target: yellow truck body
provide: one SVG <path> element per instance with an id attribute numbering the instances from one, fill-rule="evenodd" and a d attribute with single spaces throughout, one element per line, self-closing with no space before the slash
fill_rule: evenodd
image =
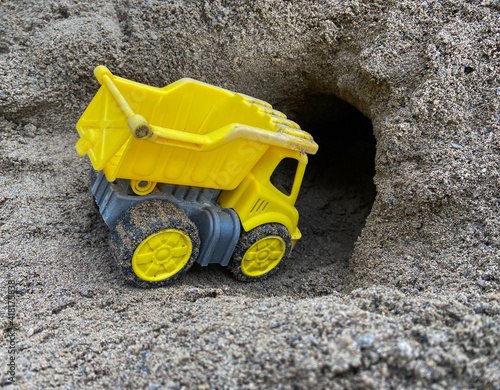
<path id="1" fill-rule="evenodd" d="M 218 199 L 219 206 L 235 210 L 245 232 L 265 223 L 280 223 L 289 230 L 294 244 L 301 235 L 297 227 L 298 213 L 294 206 L 299 191 L 307 161 L 307 154 L 315 154 L 318 147 L 310 135 L 266 102 L 191 79 L 182 79 L 163 88 L 152 87 L 112 75 L 105 66 L 98 66 L 94 73 L 101 87 L 76 125 L 80 138 L 76 145 L 77 152 L 82 156 L 87 154 L 95 170 L 104 172 L 107 180 L 128 179 L 134 192 L 140 196 L 150 194 L 158 183 L 222 190 Z M 271 178 L 274 169 L 286 157 L 298 161 L 293 187 L 288 194 L 277 189 Z"/>

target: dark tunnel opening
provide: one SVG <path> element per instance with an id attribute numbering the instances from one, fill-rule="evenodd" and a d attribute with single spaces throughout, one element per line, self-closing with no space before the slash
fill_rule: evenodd
<path id="1" fill-rule="evenodd" d="M 310 158 L 303 184 L 296 206 L 300 214 L 299 226 L 304 236 L 296 247 L 293 259 L 295 269 L 294 274 L 302 274 L 305 278 L 304 282 L 310 285 L 309 292 L 314 291 L 319 295 L 344 290 L 344 284 L 355 243 L 360 234 L 375 199 L 376 191 L 374 183 L 376 142 L 371 121 L 351 105 L 333 95 L 315 95 L 306 97 L 305 102 L 288 117 L 300 124 L 301 128 L 312 134 L 319 147 L 318 153 Z M 306 276 L 310 271 L 314 267 L 314 275 L 310 278 Z"/>
<path id="2" fill-rule="evenodd" d="M 345 283 L 355 242 L 359 236 L 374 202 L 376 192 L 373 180 L 375 172 L 374 164 L 376 144 L 371 121 L 348 103 L 332 95 L 309 95 L 300 103 L 281 105 L 276 103 L 273 107 L 287 114 L 288 118 L 296 122 L 305 130 L 312 134 L 319 146 L 318 154 L 309 157 L 309 161 L 296 205 L 299 212 L 299 228 L 302 234 L 290 257 L 280 265 L 278 272 L 261 282 L 248 284 L 235 281 L 226 271 L 226 293 L 255 297 L 270 296 L 291 296 L 301 298 L 348 292 L 348 287 Z M 187 282 L 202 288 L 219 284 L 220 269 L 216 266 L 200 267 L 195 264 L 184 277 Z M 287 184 L 293 183 L 295 169 L 287 169 L 275 178 L 277 183 L 286 190 Z"/>

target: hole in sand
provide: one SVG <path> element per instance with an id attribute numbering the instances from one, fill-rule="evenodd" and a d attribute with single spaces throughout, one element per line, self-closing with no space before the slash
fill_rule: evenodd
<path id="1" fill-rule="evenodd" d="M 298 122 L 303 129 L 311 133 L 319 145 L 318 154 L 310 157 L 303 185 L 296 205 L 300 213 L 299 225 L 304 237 L 298 244 L 293 257 L 296 276 L 302 275 L 304 283 L 310 285 L 310 289 L 306 288 L 305 295 L 320 295 L 343 290 L 354 245 L 359 236 L 374 202 L 376 191 L 373 181 L 375 170 L 374 162 L 375 158 L 376 144 L 371 121 L 351 105 L 333 95 L 316 95 L 306 97 L 305 102 L 290 118 Z"/>
<path id="2" fill-rule="evenodd" d="M 201 288 L 224 284 L 230 287 L 231 293 L 257 297 L 286 295 L 299 298 L 320 296 L 349 290 L 345 282 L 354 245 L 371 210 L 376 193 L 373 179 L 375 172 L 374 164 L 376 145 L 371 121 L 349 104 L 335 96 L 315 95 L 305 97 L 303 104 L 284 107 L 274 106 L 279 110 L 286 112 L 289 118 L 300 124 L 301 128 L 311 133 L 319 145 L 319 152 L 314 156 L 310 156 L 302 188 L 296 205 L 300 214 L 299 224 L 303 237 L 297 244 L 291 256 L 280 268 L 278 272 L 262 282 L 245 284 L 233 280 L 226 271 L 224 281 L 220 280 L 222 271 L 220 267 L 210 267 L 202 268 L 195 265 L 183 278 L 188 285 L 192 284 Z"/>

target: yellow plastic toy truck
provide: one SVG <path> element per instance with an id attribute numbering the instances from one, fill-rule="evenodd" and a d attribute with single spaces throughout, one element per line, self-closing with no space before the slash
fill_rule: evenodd
<path id="1" fill-rule="evenodd" d="M 92 180 L 92 190 L 103 219 L 110 229 L 110 245 L 125 277 L 134 283 L 143 286 L 153 286 L 169 284 L 186 272 L 195 261 L 203 266 L 213 263 L 227 266 L 238 280 L 247 281 L 259 280 L 274 272 L 280 261 L 288 255 L 301 234 L 298 228 L 298 213 L 294 205 L 298 196 L 309 154 L 315 154 L 318 147 L 310 135 L 265 102 L 190 79 L 182 79 L 163 88 L 156 88 L 114 76 L 106 67 L 98 66 L 94 73 L 101 87 L 77 123 L 77 129 L 80 136 L 75 148 L 81 156 L 87 154 L 96 172 Z M 282 167 L 291 164 L 295 172 L 293 182 L 288 190 L 276 182 Z"/>

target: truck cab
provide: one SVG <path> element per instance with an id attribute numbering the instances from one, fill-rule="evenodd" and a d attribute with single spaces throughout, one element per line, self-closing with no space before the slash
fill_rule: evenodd
<path id="1" fill-rule="evenodd" d="M 304 175 L 308 159 L 306 154 L 295 151 L 277 147 L 270 147 L 268 150 L 235 190 L 222 192 L 218 199 L 222 207 L 234 209 L 240 218 L 243 229 L 248 232 L 260 225 L 273 222 L 282 224 L 289 230 L 292 236 L 292 248 L 301 236 L 298 226 L 299 214 L 295 206 Z"/>

